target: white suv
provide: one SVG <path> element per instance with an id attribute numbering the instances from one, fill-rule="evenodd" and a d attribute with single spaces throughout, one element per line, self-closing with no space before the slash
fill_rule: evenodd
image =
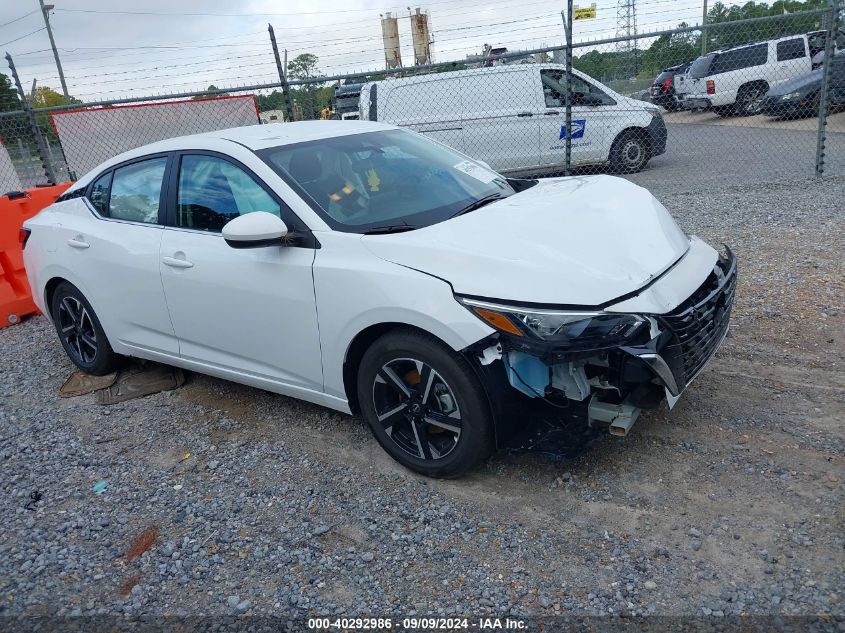
<path id="1" fill-rule="evenodd" d="M 719 115 L 735 113 L 746 116 L 759 113 L 764 98 L 769 89 L 783 82 L 811 71 L 811 53 L 807 35 L 797 35 L 710 53 L 695 59 L 687 74 L 675 76 L 675 89 L 686 109 L 711 108 Z"/>

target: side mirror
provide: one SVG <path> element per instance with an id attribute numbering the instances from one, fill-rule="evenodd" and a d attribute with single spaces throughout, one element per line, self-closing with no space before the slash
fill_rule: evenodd
<path id="1" fill-rule="evenodd" d="M 288 233 L 288 229 L 285 223 L 278 217 L 272 213 L 260 211 L 245 214 L 231 220 L 222 228 L 222 235 L 228 245 L 234 248 L 254 248 L 270 246 L 281 246 L 281 241 Z"/>

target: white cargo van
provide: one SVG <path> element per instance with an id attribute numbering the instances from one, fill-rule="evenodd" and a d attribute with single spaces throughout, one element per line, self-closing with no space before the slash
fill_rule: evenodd
<path id="1" fill-rule="evenodd" d="M 781 83 L 811 71 L 811 52 L 807 34 L 786 37 L 709 53 L 696 59 L 686 74 L 675 76 L 675 90 L 686 109 L 712 108 L 718 115 L 739 114 L 745 116 L 759 113 L 765 96 L 769 89 Z"/>
<path id="2" fill-rule="evenodd" d="M 365 84 L 361 89 L 359 110 L 361 119 L 391 123 L 414 130 L 489 164 L 496 171 L 512 174 L 539 174 L 560 171 L 565 162 L 565 66 L 551 64 L 509 65 L 382 80 Z M 633 172 L 642 169 L 651 157 L 664 153 L 667 133 L 660 109 L 655 106 L 624 97 L 578 71 L 573 71 L 572 165 L 599 165 L 608 163 L 614 171 Z"/>

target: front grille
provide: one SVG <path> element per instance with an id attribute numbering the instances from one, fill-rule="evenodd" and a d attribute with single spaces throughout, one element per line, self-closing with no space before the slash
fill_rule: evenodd
<path id="1" fill-rule="evenodd" d="M 732 307 L 734 301 L 737 269 L 735 256 L 728 249 L 726 256 L 720 258 L 716 266 L 705 282 L 683 303 L 670 313 L 658 317 L 672 333 L 673 337 L 660 353 L 671 369 L 680 389 L 691 382 L 715 352 L 727 331 Z"/>

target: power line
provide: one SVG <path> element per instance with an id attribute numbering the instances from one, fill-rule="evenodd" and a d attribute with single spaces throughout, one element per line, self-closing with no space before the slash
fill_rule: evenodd
<path id="1" fill-rule="evenodd" d="M 4 23 L 0 24 L 0 28 L 2 28 L 9 25 L 19 21 L 25 18 L 38 12 L 37 8 L 19 17 Z"/>
<path id="2" fill-rule="evenodd" d="M 8 41 L 1 44 L 0 43 L 0 47 L 5 46 L 14 42 L 16 42 L 30 36 L 42 31 L 46 30 L 46 27 L 41 27 L 41 28 L 14 39 Z"/>

